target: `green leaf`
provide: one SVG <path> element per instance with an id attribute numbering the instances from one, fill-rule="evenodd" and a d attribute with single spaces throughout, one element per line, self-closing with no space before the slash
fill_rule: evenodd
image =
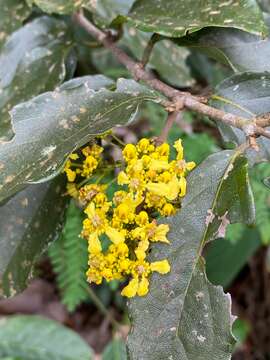
<path id="1" fill-rule="evenodd" d="M 224 239 L 219 239 L 211 243 L 206 253 L 206 272 L 210 281 L 215 284 L 227 288 L 232 282 L 245 265 L 247 262 L 261 245 L 261 240 L 257 229 L 244 228 L 241 238 L 237 242 L 233 243 L 227 237 Z M 233 224 L 232 227 L 239 224 Z"/>
<path id="2" fill-rule="evenodd" d="M 71 0 L 26 0 L 27 2 L 30 6 L 34 4 L 36 5 L 42 10 L 47 13 L 52 14 L 50 13 L 63 14 L 70 14 L 74 12 L 82 6 L 87 0 L 75 0 L 77 1 Z"/>
<path id="3" fill-rule="evenodd" d="M 127 360 L 127 357 L 126 346 L 123 340 L 119 339 L 114 339 L 107 345 L 102 355 L 102 360 Z"/>
<path id="4" fill-rule="evenodd" d="M 49 242 L 53 241 L 59 232 L 63 218 L 63 213 L 66 200 L 61 191 L 61 186 L 63 182 L 61 178 L 57 178 L 51 183 L 32 185 L 12 198 L 0 207 L 0 268 L 1 290 L 5 295 L 12 296 L 26 287 L 28 279 L 32 277 L 33 270 L 35 262 L 39 259 L 41 254 L 47 247 Z"/>
<path id="5" fill-rule="evenodd" d="M 233 333 L 235 337 L 237 340 L 237 346 L 240 346 L 245 343 L 246 340 L 251 331 L 251 327 L 249 323 L 245 320 L 238 318 L 237 318 L 233 325 Z"/>
<path id="6" fill-rule="evenodd" d="M 94 358 L 92 350 L 78 334 L 54 321 L 38 316 L 29 316 L 22 315 L 18 316 L 13 316 L 6 318 L 2 318 L 0 324 L 0 356 L 5 356 L 18 357 L 22 360 L 90 360 Z"/>
<path id="7" fill-rule="evenodd" d="M 151 253 L 151 260 L 168 259 L 171 265 L 171 271 L 167 276 L 155 274 L 152 277 L 149 295 L 142 298 L 137 297 L 129 303 L 129 307 L 133 328 L 128 339 L 129 354 L 132 360 L 142 359 L 153 360 L 169 358 L 175 359 L 204 360 L 214 353 L 217 360 L 229 359 L 234 342 L 231 332 L 230 305 L 230 298 L 223 294 L 222 288 L 211 285 L 207 280 L 204 274 L 204 267 L 200 259 L 201 253 L 205 243 L 218 237 L 225 235 L 226 223 L 237 220 L 236 208 L 252 207 L 253 200 L 249 206 L 245 198 L 245 191 L 249 192 L 248 185 L 244 186 L 246 175 L 246 161 L 237 153 L 230 151 L 223 151 L 210 156 L 189 175 L 188 182 L 188 194 L 183 200 L 181 211 L 167 221 L 170 226 L 169 238 L 171 243 L 168 247 L 157 245 Z M 238 213 L 238 220 L 242 215 Z"/>
<path id="8" fill-rule="evenodd" d="M 263 39 L 259 36 L 236 29 L 229 28 L 208 28 L 182 38 L 174 40 L 176 43 L 183 46 L 187 46 L 203 52 L 209 56 L 224 64 L 231 66 L 235 72 L 254 71 L 258 72 L 269 71 L 270 67 L 268 59 L 270 55 L 270 42 L 269 38 Z"/>
<path id="9" fill-rule="evenodd" d="M 215 89 L 216 93 L 212 98 L 211 104 L 215 107 L 234 114 L 249 118 L 270 112 L 270 73 L 257 73 L 247 72 L 245 73 L 237 74 L 225 80 Z M 261 136 L 257 141 L 260 148 L 259 152 L 252 150 L 248 150 L 248 157 L 251 164 L 263 161 L 269 161 L 270 157 L 270 140 Z M 244 143 L 246 141 L 244 133 L 240 130 L 221 123 L 219 121 L 218 126 L 225 142 L 231 142 L 237 145 Z"/>
<path id="10" fill-rule="evenodd" d="M 54 271 L 57 275 L 57 280 L 58 286 L 61 291 L 62 301 L 67 307 L 68 311 L 74 311 L 77 306 L 83 301 L 89 298 L 89 295 L 87 291 L 88 285 L 86 277 L 86 272 L 88 265 L 88 259 L 87 242 L 80 235 L 82 229 L 83 215 L 82 210 L 77 207 L 72 200 L 67 212 L 65 225 L 62 234 L 58 240 L 53 243 L 49 250 L 49 254 L 53 267 Z"/>
<path id="11" fill-rule="evenodd" d="M 134 4 L 129 15 L 128 20 L 141 30 L 146 31 L 155 32 L 167 36 L 176 37 L 180 37 L 199 30 L 205 27 L 214 26 L 236 28 L 260 35 L 267 33 L 267 28 L 264 23 L 262 13 L 255 1 L 251 0 L 223 0 L 225 1 L 215 0 L 202 1 L 192 0 L 188 1 L 184 0 L 158 0 L 158 4 L 156 0 L 137 0 Z"/>
<path id="12" fill-rule="evenodd" d="M 27 100 L 45 91 L 52 90 L 64 80 L 66 72 L 65 69 L 65 59 L 71 47 L 71 43 L 65 23 L 59 20 L 44 16 L 35 20 L 14 32 L 2 48 L 0 55 L 0 108 L 1 112 L 0 121 L 0 140 L 9 140 L 13 134 L 10 122 L 10 117 L 8 112 L 14 105 Z"/>
<path id="13" fill-rule="evenodd" d="M 144 101 L 149 100 L 159 102 L 160 98 L 157 93 L 131 80 L 119 79 L 116 90 L 111 91 L 104 88 L 114 86 L 113 82 L 103 76 L 96 75 L 77 78 L 65 83 L 55 91 L 43 94 L 26 103 L 21 104 L 12 109 L 11 114 L 16 135 L 11 142 L 0 145 L 0 201 L 20 190 L 28 183 L 32 183 L 47 179 L 57 174 L 60 170 L 66 157 L 76 148 L 83 145 L 96 135 L 104 132 L 120 124 L 124 125 L 133 119 L 139 105 Z"/>
<path id="14" fill-rule="evenodd" d="M 8 36 L 14 31 L 20 27 L 25 19 L 30 15 L 30 9 L 26 4 L 24 0 L 0 0 L 0 10 L 1 8 L 0 17 L 0 49 L 3 44 Z"/>

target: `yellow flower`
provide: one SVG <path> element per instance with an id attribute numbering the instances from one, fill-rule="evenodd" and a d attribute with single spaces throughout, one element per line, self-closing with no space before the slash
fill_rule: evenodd
<path id="1" fill-rule="evenodd" d="M 103 152 L 103 148 L 101 147 L 96 144 L 92 144 L 92 145 L 84 147 L 82 150 L 83 155 L 86 157 L 90 155 L 98 159 L 101 153 Z"/>
<path id="2" fill-rule="evenodd" d="M 137 225 L 142 226 L 146 225 L 149 221 L 149 219 L 148 215 L 146 211 L 139 211 L 141 212 L 137 215 L 136 216 L 135 220 Z"/>
<path id="3" fill-rule="evenodd" d="M 153 222 L 145 226 L 147 237 L 148 239 L 154 242 L 158 242 L 169 243 L 169 241 L 166 236 L 169 231 L 169 225 L 167 224 L 163 224 L 157 225 L 156 221 L 153 221 Z"/>
<path id="4" fill-rule="evenodd" d="M 149 282 L 147 278 L 146 277 L 142 277 L 142 278 L 139 282 L 137 290 L 137 295 L 140 296 L 144 296 L 148 293 L 149 289 Z"/>
<path id="5" fill-rule="evenodd" d="M 161 261 L 157 261 L 150 264 L 151 271 L 159 272 L 161 274 L 165 274 L 169 272 L 170 270 L 170 265 L 168 261 L 169 260 L 163 260 Z"/>
<path id="6" fill-rule="evenodd" d="M 164 160 L 160 160 L 152 159 L 150 164 L 149 167 L 150 170 L 159 171 L 166 170 L 170 168 L 170 166 L 168 162 Z"/>
<path id="7" fill-rule="evenodd" d="M 79 193 L 75 183 L 67 183 L 66 188 L 67 186 L 67 192 L 70 196 L 74 198 L 78 198 Z"/>
<path id="8" fill-rule="evenodd" d="M 114 215 L 120 219 L 123 223 L 127 223 L 134 218 L 134 213 L 133 215 L 132 209 L 130 209 L 128 205 L 123 202 L 124 203 L 122 203 L 116 207 L 114 211 Z"/>
<path id="9" fill-rule="evenodd" d="M 139 279 L 137 278 L 133 278 L 126 287 L 121 291 L 121 295 L 129 298 L 134 297 L 137 293 L 139 285 Z"/>
<path id="10" fill-rule="evenodd" d="M 177 160 L 182 160 L 183 158 L 183 151 L 182 140 L 180 139 L 176 141 L 175 140 L 174 147 L 176 149 L 177 153 Z"/>
<path id="11" fill-rule="evenodd" d="M 93 233 L 89 235 L 88 245 L 88 249 L 89 253 L 93 255 L 94 254 L 100 253 L 102 250 L 101 242 L 100 241 L 97 233 Z"/>
<path id="12" fill-rule="evenodd" d="M 74 182 L 76 178 L 76 172 L 69 168 L 65 170 L 67 177 L 68 181 L 70 182 Z"/>
<path id="13" fill-rule="evenodd" d="M 84 211 L 87 214 L 88 218 L 88 222 L 86 221 L 83 222 L 84 227 L 88 228 L 88 231 L 97 231 L 99 234 L 103 232 L 108 226 L 108 221 L 106 217 L 106 213 L 101 209 L 95 207 L 95 203 L 91 202 Z"/>
<path id="14" fill-rule="evenodd" d="M 136 147 L 138 151 L 143 153 L 147 153 L 150 145 L 150 143 L 149 139 L 145 138 L 142 138 L 138 143 Z"/>
<path id="15" fill-rule="evenodd" d="M 121 171 L 118 175 L 117 181 L 118 179 L 118 184 L 121 185 L 129 184 L 130 181 L 128 175 L 123 171 Z"/>
<path id="16" fill-rule="evenodd" d="M 128 161 L 129 163 L 129 161 L 137 158 L 137 151 L 135 145 L 131 144 L 127 144 L 123 150 L 122 152 L 123 156 L 127 163 Z"/>
<path id="17" fill-rule="evenodd" d="M 152 192 L 157 195 L 166 197 L 169 201 L 175 200 L 178 196 L 179 192 L 181 188 L 181 184 L 175 175 L 172 180 L 167 183 L 161 183 L 163 182 L 157 183 L 150 183 L 146 185 L 147 190 L 151 191 Z"/>
<path id="18" fill-rule="evenodd" d="M 156 148 L 156 152 L 158 153 L 159 157 L 165 159 L 163 160 L 168 159 L 170 152 L 170 147 L 168 143 L 164 143 L 162 144 Z"/>
<path id="19" fill-rule="evenodd" d="M 120 232 L 110 226 L 106 228 L 105 232 L 106 234 L 109 238 L 114 244 L 118 244 L 125 241 L 125 236 Z"/>
<path id="20" fill-rule="evenodd" d="M 179 181 L 180 189 L 180 197 L 182 197 L 186 195 L 186 179 L 183 177 L 181 177 Z"/>
<path id="21" fill-rule="evenodd" d="M 74 153 L 73 153 L 69 155 L 69 158 L 73 160 L 77 160 L 79 158 L 78 154 Z"/>
<path id="22" fill-rule="evenodd" d="M 98 162 L 92 155 L 88 155 L 90 156 L 87 156 L 83 163 L 83 170 L 81 174 L 84 177 L 89 177 L 92 173 L 97 167 L 98 166 Z"/>
<path id="23" fill-rule="evenodd" d="M 160 209 L 160 213 L 162 216 L 166 216 L 166 217 L 174 215 L 176 213 L 176 209 L 175 208 L 172 204 L 168 203 L 167 203 L 162 207 L 164 208 Z"/>
<path id="24" fill-rule="evenodd" d="M 114 193 L 113 200 L 114 205 L 118 205 L 122 202 L 123 202 L 126 197 L 127 197 L 128 193 L 125 191 L 121 191 L 123 190 L 119 191 L 118 191 Z"/>

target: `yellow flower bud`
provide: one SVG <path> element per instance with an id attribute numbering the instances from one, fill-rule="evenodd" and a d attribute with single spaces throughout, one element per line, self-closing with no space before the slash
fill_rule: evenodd
<path id="1" fill-rule="evenodd" d="M 141 152 L 146 153 L 148 150 L 150 143 L 149 139 L 145 138 L 143 138 L 138 142 L 137 147 L 137 149 Z"/>
<path id="2" fill-rule="evenodd" d="M 132 144 L 127 144 L 123 150 L 122 152 L 124 159 L 128 162 L 133 159 L 136 159 L 137 157 L 137 153 L 136 146 Z"/>

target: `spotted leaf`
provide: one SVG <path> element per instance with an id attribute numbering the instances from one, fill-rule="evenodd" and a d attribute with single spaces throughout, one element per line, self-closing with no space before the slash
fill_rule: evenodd
<path id="1" fill-rule="evenodd" d="M 23 22 L 30 14 L 30 9 L 27 5 L 24 0 L 0 0 L 0 10 L 1 8 L 0 15 L 0 48 L 6 39 L 10 34 L 21 26 Z"/>
<path id="2" fill-rule="evenodd" d="M 267 33 L 267 29 L 264 23 L 262 13 L 255 1 L 251 0 L 211 0 L 203 1 L 193 0 L 189 1 L 183 0 L 136 0 L 127 19 L 140 29 L 144 31 L 156 32 L 165 36 L 178 37 L 197 31 L 202 28 L 211 26 L 226 27 L 231 27 L 240 29 L 257 34 Z"/>
<path id="3" fill-rule="evenodd" d="M 35 20 L 14 32 L 2 48 L 0 52 L 0 109 L 1 113 L 0 122 L 0 141 L 7 141 L 12 137 L 13 133 L 8 112 L 14 105 L 27 100 L 35 96 L 44 91 L 53 90 L 55 86 L 61 83 L 65 77 L 65 59 L 68 54 L 71 47 L 71 43 L 65 23 L 56 19 L 50 18 L 45 16 Z"/>
<path id="4" fill-rule="evenodd" d="M 82 6 L 86 1 L 87 0 L 35 0 L 26 0 L 29 5 L 35 4 L 36 5 L 45 12 L 47 13 L 66 14 L 70 14 L 74 12 Z"/>
<path id="5" fill-rule="evenodd" d="M 20 190 L 27 184 L 43 181 L 54 176 L 59 172 L 64 161 L 70 152 L 87 142 L 96 135 L 104 132 L 118 125 L 124 125 L 133 119 L 139 105 L 144 101 L 148 100 L 159 102 L 160 98 L 158 94 L 132 80 L 119 79 L 115 90 L 109 90 L 104 87 L 116 87 L 113 81 L 101 75 L 96 75 L 73 79 L 65 83 L 53 92 L 45 93 L 25 103 L 19 105 L 12 109 L 11 114 L 15 135 L 11 142 L 0 145 L 0 201 Z"/>

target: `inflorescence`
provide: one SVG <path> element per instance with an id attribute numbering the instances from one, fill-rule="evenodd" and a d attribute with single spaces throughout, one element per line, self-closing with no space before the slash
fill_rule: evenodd
<path id="1" fill-rule="evenodd" d="M 149 285 L 149 277 L 154 271 L 164 275 L 170 271 L 170 265 L 167 259 L 153 262 L 148 261 L 148 253 L 154 242 L 170 243 L 167 237 L 169 230 L 169 224 L 161 224 L 157 222 L 158 218 L 174 215 L 181 205 L 181 199 L 186 193 L 186 174 L 195 167 L 195 162 L 186 162 L 183 157 L 183 147 L 180 139 L 173 144 L 177 154 L 174 160 L 170 160 L 170 146 L 166 143 L 155 145 L 153 141 L 143 137 L 136 145 L 127 143 L 122 152 L 123 161 L 112 164 L 106 162 L 103 148 L 95 143 L 85 147 L 78 152 L 70 155 L 64 168 L 68 181 L 67 187 L 68 193 L 78 201 L 83 208 L 86 217 L 83 223 L 82 235 L 88 242 L 89 258 L 87 276 L 89 282 L 101 284 L 104 278 L 106 281 L 130 279 L 128 285 L 123 288 L 121 294 L 126 297 L 143 296 L 148 293 Z M 100 183 L 108 170 L 113 172 L 121 166 L 116 179 L 117 187 L 112 196 L 108 196 L 110 184 Z M 96 178 L 97 174 L 102 176 Z"/>

